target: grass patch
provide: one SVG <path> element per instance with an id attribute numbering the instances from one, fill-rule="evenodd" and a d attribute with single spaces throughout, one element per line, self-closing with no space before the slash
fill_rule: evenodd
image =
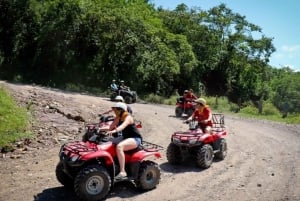
<path id="1" fill-rule="evenodd" d="M 19 107 L 12 97 L 9 94 L 1 85 L 0 88 L 0 149 L 9 145 L 22 139 L 31 137 L 31 133 L 29 132 L 28 131 L 29 121 L 29 117 L 25 108 Z"/>
<path id="2" fill-rule="evenodd" d="M 299 114 L 288 114 L 287 117 L 283 118 L 281 113 L 274 105 L 269 102 L 263 102 L 263 109 L 261 114 L 258 113 L 258 109 L 251 104 L 241 109 L 239 113 L 238 114 L 245 117 L 257 119 L 274 121 L 277 122 L 281 122 L 291 124 L 300 124 L 300 118 Z"/>

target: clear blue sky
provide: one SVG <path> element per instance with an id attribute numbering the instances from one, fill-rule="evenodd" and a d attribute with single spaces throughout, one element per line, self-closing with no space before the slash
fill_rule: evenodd
<path id="1" fill-rule="evenodd" d="M 178 4 L 185 3 L 189 8 L 198 7 L 203 10 L 207 10 L 222 3 L 226 4 L 227 7 L 232 10 L 232 12 L 245 16 L 247 21 L 261 27 L 264 34 L 268 37 L 273 38 L 273 44 L 277 50 L 271 56 L 269 64 L 272 66 L 280 68 L 284 66 L 288 66 L 296 71 L 300 71 L 300 0 L 151 0 L 151 3 L 155 4 L 156 7 L 161 6 L 165 9 L 174 10 Z"/>

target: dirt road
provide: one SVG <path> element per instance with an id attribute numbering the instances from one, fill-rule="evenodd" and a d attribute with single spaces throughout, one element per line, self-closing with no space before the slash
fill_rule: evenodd
<path id="1" fill-rule="evenodd" d="M 162 159 L 155 159 L 162 172 L 160 184 L 154 190 L 142 193 L 136 190 L 132 184 L 126 182 L 117 184 L 106 200 L 113 201 L 117 200 L 154 201 L 210 201 L 214 200 L 227 201 L 235 200 L 242 201 L 300 201 L 300 126 L 279 124 L 266 121 L 251 120 L 229 115 L 225 115 L 226 126 L 229 133 L 227 137 L 228 147 L 228 154 L 224 161 L 215 161 L 210 168 L 205 170 L 198 168 L 194 161 L 188 160 L 184 165 L 174 166 L 167 163 L 165 151 L 170 141 L 170 136 L 174 131 L 187 129 L 187 125 L 183 124 L 182 120 L 174 117 L 174 107 L 158 105 L 136 103 L 131 105 L 135 118 L 143 122 L 142 134 L 145 140 L 161 145 L 165 148 Z M 17 85 L 0 82 L 7 87 L 16 98 L 20 104 L 26 105 L 33 111 L 39 122 L 34 122 L 32 129 L 38 136 L 27 143 L 19 143 L 18 149 L 12 153 L 4 154 L 0 159 L 0 201 L 77 201 L 75 194 L 71 191 L 65 190 L 55 178 L 55 167 L 58 161 L 58 153 L 61 144 L 66 141 L 81 138 L 82 133 L 83 121 L 90 122 L 97 121 L 97 114 L 109 109 L 113 104 L 106 98 L 98 97 L 75 93 L 68 93 L 56 90 L 26 85 Z"/>

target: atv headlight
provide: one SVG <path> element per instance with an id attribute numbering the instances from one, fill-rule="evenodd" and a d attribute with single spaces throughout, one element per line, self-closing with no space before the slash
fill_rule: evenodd
<path id="1" fill-rule="evenodd" d="M 76 156 L 71 157 L 71 161 L 74 162 L 78 160 L 79 159 L 79 155 L 74 155 Z"/>
<path id="2" fill-rule="evenodd" d="M 190 139 L 189 142 L 189 144 L 196 144 L 197 140 L 195 137 L 194 139 Z"/>
<path id="3" fill-rule="evenodd" d="M 173 138 L 173 142 L 176 143 L 180 143 L 182 141 L 178 138 Z"/>

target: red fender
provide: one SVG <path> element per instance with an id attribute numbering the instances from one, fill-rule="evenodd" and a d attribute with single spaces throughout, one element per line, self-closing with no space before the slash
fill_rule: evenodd
<path id="1" fill-rule="evenodd" d="M 160 152 L 156 151 L 148 151 L 143 150 L 136 152 L 133 154 L 132 155 L 129 159 L 131 160 L 127 162 L 135 162 L 144 160 L 146 157 L 155 156 L 156 158 L 160 158 L 162 157 Z"/>

